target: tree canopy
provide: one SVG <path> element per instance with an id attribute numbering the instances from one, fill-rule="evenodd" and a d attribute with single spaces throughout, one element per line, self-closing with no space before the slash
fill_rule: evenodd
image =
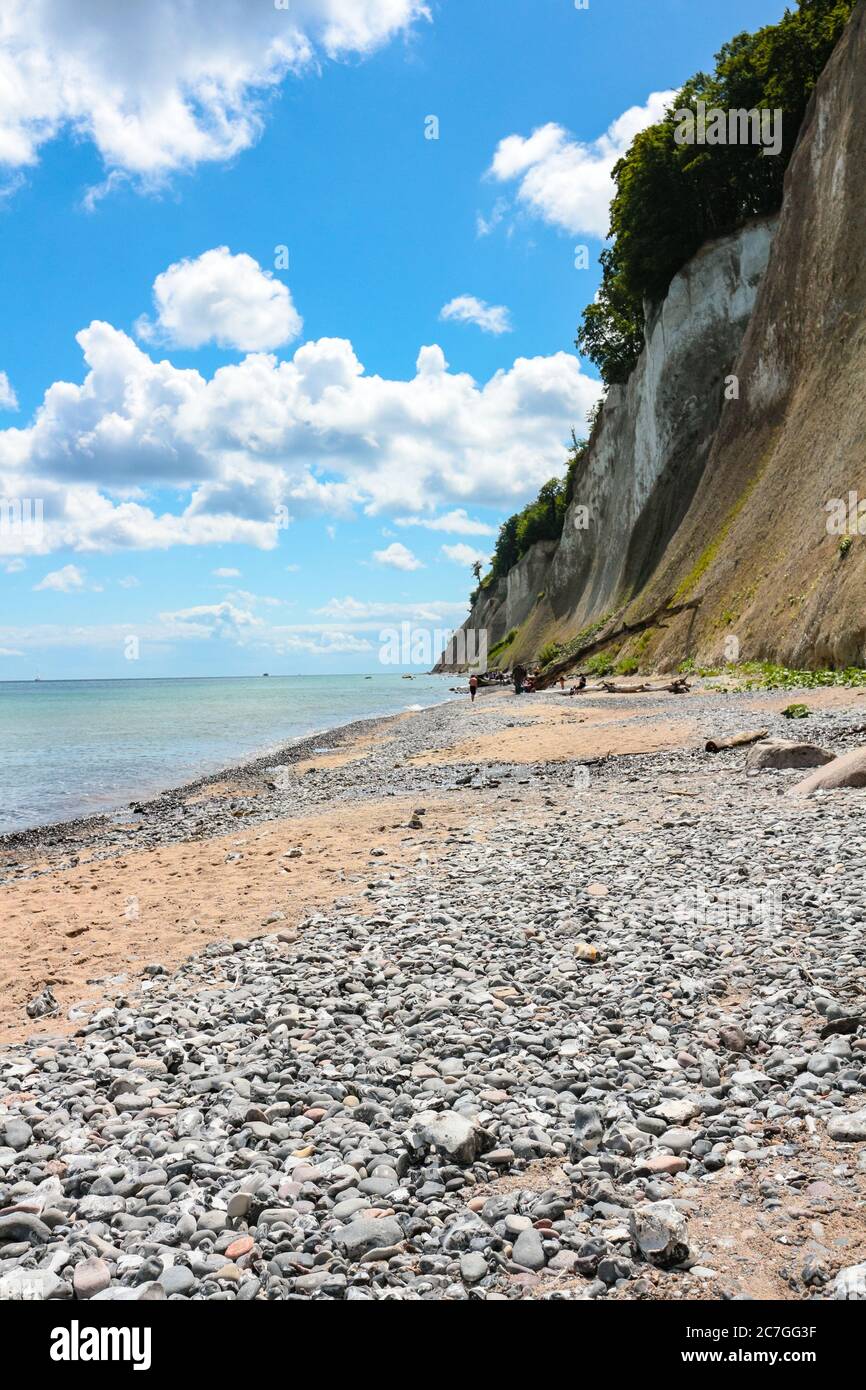
<path id="1" fill-rule="evenodd" d="M 719 51 L 714 74 L 698 73 L 689 80 L 662 121 L 640 132 L 613 171 L 616 190 L 611 206 L 610 237 L 615 240 L 601 253 L 602 283 L 596 300 L 585 309 L 575 346 L 597 365 L 606 384 L 626 382 L 643 348 L 644 302 L 659 302 L 674 276 L 706 240 L 734 231 L 751 218 L 776 211 L 781 205 L 784 177 L 814 87 L 841 34 L 857 0 L 799 0 L 797 10 L 787 10 L 780 23 L 737 36 Z M 757 144 L 681 144 L 675 140 L 677 110 L 695 110 L 702 99 L 709 109 L 782 111 L 782 146 L 778 156 L 767 156 Z"/>

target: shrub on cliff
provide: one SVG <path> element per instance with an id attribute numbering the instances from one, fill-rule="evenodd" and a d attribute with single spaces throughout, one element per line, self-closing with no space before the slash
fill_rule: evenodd
<path id="1" fill-rule="evenodd" d="M 782 200 L 784 174 L 793 151 L 811 93 L 846 24 L 857 0 L 799 0 L 798 8 L 753 34 L 741 33 L 720 50 L 713 75 L 698 73 L 688 81 L 663 121 L 639 133 L 614 170 L 616 192 L 611 205 L 610 236 L 616 240 L 601 253 L 602 284 L 596 299 L 584 312 L 576 344 L 581 353 L 597 365 L 606 384 L 626 382 L 643 347 L 644 301 L 656 302 L 665 295 L 673 277 L 706 240 L 734 231 L 750 218 L 777 210 Z M 756 144 L 677 144 L 675 110 L 696 110 L 699 100 L 724 111 L 762 109 L 782 111 L 782 147 L 777 157 L 767 157 Z"/>

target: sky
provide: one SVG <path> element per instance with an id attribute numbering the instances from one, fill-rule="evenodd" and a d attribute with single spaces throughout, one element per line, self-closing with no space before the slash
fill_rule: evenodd
<path id="1" fill-rule="evenodd" d="M 474 561 L 489 558 L 499 525 L 564 468 L 572 428 L 580 436 L 601 390 L 595 369 L 573 347 L 579 315 L 598 287 L 615 160 L 733 34 L 779 20 L 782 0 L 592 0 L 582 9 L 571 0 L 243 0 L 2 0 L 0 41 L 0 680 L 381 671 L 383 635 L 405 623 L 439 633 L 464 620 Z"/>

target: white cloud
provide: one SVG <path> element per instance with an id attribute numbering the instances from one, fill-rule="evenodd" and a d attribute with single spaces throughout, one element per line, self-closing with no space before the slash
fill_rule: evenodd
<path id="1" fill-rule="evenodd" d="M 509 209 L 508 201 L 504 198 L 498 198 L 488 218 L 479 213 L 476 219 L 476 234 L 480 238 L 490 235 L 495 229 L 506 217 Z"/>
<path id="2" fill-rule="evenodd" d="M 206 251 L 196 258 L 178 261 L 156 277 L 154 284 L 155 322 L 140 318 L 135 329 L 143 340 L 183 348 L 198 348 L 208 343 L 249 352 L 270 350 L 299 337 L 303 324 L 287 286 L 265 271 L 247 253 L 233 254 L 226 245 Z"/>
<path id="3" fill-rule="evenodd" d="M 24 655 L 23 651 L 16 649 L 0 647 L 0 657 L 19 657 Z"/>
<path id="4" fill-rule="evenodd" d="M 59 570 L 47 573 L 41 581 L 34 586 L 34 590 L 38 591 L 49 590 L 66 593 L 82 589 L 85 583 L 84 573 L 76 566 L 72 564 L 68 564 Z"/>
<path id="5" fill-rule="evenodd" d="M 404 571 L 409 572 L 424 568 L 423 564 L 415 554 L 400 542 L 394 542 L 385 549 L 373 552 L 373 559 L 378 564 Z"/>
<path id="6" fill-rule="evenodd" d="M 8 376 L 4 371 L 0 371 L 0 409 L 10 411 L 17 411 L 18 407 L 18 401 L 17 396 L 9 380 Z"/>
<path id="7" fill-rule="evenodd" d="M 451 545 L 444 544 L 441 548 L 442 553 L 448 560 L 461 566 L 467 567 L 479 562 L 485 566 L 489 561 L 489 556 L 464 543 L 459 543 Z"/>
<path id="8" fill-rule="evenodd" d="M 519 180 L 517 198 L 533 213 L 552 225 L 571 233 L 606 238 L 609 228 L 609 206 L 615 190 L 611 175 L 614 165 L 626 151 L 637 133 L 660 120 L 676 95 L 675 91 L 651 93 L 645 105 L 632 107 L 615 120 L 601 136 L 590 142 L 577 141 L 561 126 L 551 123 L 537 129 L 528 137 L 512 135 L 499 142 L 488 174 L 501 183 Z"/>
<path id="9" fill-rule="evenodd" d="M 134 576 L 127 576 L 118 580 L 119 586 L 125 589 L 132 589 L 140 587 L 140 580 Z"/>
<path id="10" fill-rule="evenodd" d="M 173 637 L 194 638 L 206 637 L 225 638 L 236 641 L 245 639 L 251 630 L 261 626 L 261 620 L 249 611 L 239 609 L 227 601 L 216 605 L 202 605 L 159 615 Z"/>
<path id="11" fill-rule="evenodd" d="M 9 574 L 19 573 L 26 568 L 26 564 L 24 560 L 20 558 L 16 558 L 11 560 L 4 564 L 4 571 Z"/>
<path id="12" fill-rule="evenodd" d="M 413 621 L 418 623 L 437 624 L 463 621 L 468 606 L 467 602 L 457 603 L 440 601 L 424 602 L 389 602 L 360 600 L 352 596 L 334 598 L 316 612 L 320 616 L 336 620 L 346 627 L 363 630 L 371 630 L 384 621 Z"/>
<path id="13" fill-rule="evenodd" d="M 459 508 L 441 516 L 429 518 L 419 516 L 395 518 L 395 525 L 402 527 L 421 527 L 434 531 L 467 535 L 495 535 L 495 528 L 489 524 L 470 518 L 465 509 Z"/>
<path id="14" fill-rule="evenodd" d="M 369 53 L 430 13 L 422 0 L 290 0 L 289 8 L 279 8 L 270 0 L 240 4 L 235 0 L 75 0 L 4 0 L 0 20 L 0 164 L 21 168 L 36 163 L 40 147 L 66 130 L 94 142 L 108 171 L 119 171 L 151 183 L 203 162 L 229 159 L 255 142 L 263 128 L 267 96 L 289 75 L 315 68 L 324 59 L 338 60 Z"/>
<path id="15" fill-rule="evenodd" d="M 367 374 L 348 340 L 327 338 L 302 344 L 288 361 L 257 352 L 216 370 L 212 377 L 150 357 L 124 333 L 98 320 L 77 335 L 88 369 L 82 383 L 54 382 L 29 426 L 0 430 L 0 496 L 42 499 L 43 527 L 21 538 L 0 527 L 0 554 L 46 553 L 63 547 L 84 551 L 239 543 L 274 550 L 288 519 L 304 515 L 351 516 L 356 509 L 421 516 L 452 505 L 461 514 L 467 503 L 511 509 L 563 466 L 570 429 L 600 397 L 600 383 L 584 374 L 577 358 L 562 351 L 547 357 L 521 358 L 480 385 L 469 374 L 451 372 L 440 347 L 430 344 L 419 351 L 415 377 L 400 381 Z M 173 511 L 157 513 L 148 504 L 149 490 L 179 496 Z"/>
<path id="16" fill-rule="evenodd" d="M 233 578 L 237 578 L 241 576 L 241 570 L 234 568 L 224 567 L 215 569 L 212 572 L 214 577 L 226 579 Z"/>
<path id="17" fill-rule="evenodd" d="M 478 326 L 483 331 L 497 336 L 513 331 L 509 309 L 505 306 L 492 306 L 474 296 L 464 295 L 455 298 L 443 307 L 440 313 L 440 320 L 468 323 Z"/>

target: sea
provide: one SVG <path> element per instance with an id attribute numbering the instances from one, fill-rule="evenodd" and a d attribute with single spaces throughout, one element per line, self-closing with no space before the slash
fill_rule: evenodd
<path id="1" fill-rule="evenodd" d="M 410 682 L 397 674 L 373 675 L 111 680 L 0 682 L 0 835 L 122 808 L 130 802 L 279 749 L 290 743 L 360 720 L 425 708 L 455 698 L 450 688 L 453 677 L 416 674 Z"/>

